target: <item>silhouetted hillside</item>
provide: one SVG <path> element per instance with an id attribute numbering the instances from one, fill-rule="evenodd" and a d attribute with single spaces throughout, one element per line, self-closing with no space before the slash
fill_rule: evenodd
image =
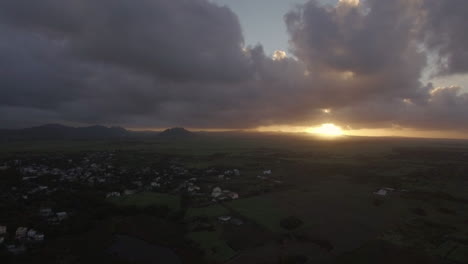
<path id="1" fill-rule="evenodd" d="M 115 139 L 128 137 L 133 133 L 123 128 L 119 127 L 92 126 L 86 127 L 78 127 L 78 128 L 66 126 L 58 124 L 49 124 L 41 126 L 21 129 L 8 129 L 0 130 L 0 140 L 45 140 L 74 139 Z"/>
<path id="2" fill-rule="evenodd" d="M 184 137 L 191 137 L 195 134 L 183 128 L 169 128 L 171 129 L 167 129 L 159 134 L 160 137 L 175 137 L 179 138 Z"/>

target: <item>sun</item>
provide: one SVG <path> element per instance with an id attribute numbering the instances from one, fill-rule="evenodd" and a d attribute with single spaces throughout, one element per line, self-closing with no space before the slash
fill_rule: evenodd
<path id="1" fill-rule="evenodd" d="M 331 123 L 326 123 L 328 124 L 323 124 L 320 126 L 307 129 L 307 132 L 310 133 L 317 134 L 325 136 L 339 136 L 343 135 L 343 131 L 342 128 Z"/>

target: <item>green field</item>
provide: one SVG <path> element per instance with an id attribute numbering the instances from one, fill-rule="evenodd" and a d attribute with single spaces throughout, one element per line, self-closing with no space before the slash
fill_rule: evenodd
<path id="1" fill-rule="evenodd" d="M 157 193 L 144 191 L 133 195 L 107 199 L 107 207 L 134 207 L 127 211 L 120 208 L 117 212 L 135 213 L 141 216 L 142 230 L 131 230 L 131 223 L 126 223 L 124 229 L 143 238 L 146 228 L 158 217 L 160 222 L 176 223 L 183 227 L 178 234 L 177 245 L 191 241 L 189 248 L 202 250 L 205 259 L 219 263 L 229 260 L 229 264 L 244 264 L 244 260 L 251 257 L 260 263 L 275 263 L 281 255 L 305 255 L 312 263 L 336 260 L 340 263 L 364 263 L 399 254 L 415 261 L 421 259 L 411 253 L 432 259 L 441 258 L 464 264 L 468 260 L 465 253 L 468 239 L 468 177 L 468 145 L 467 141 L 382 138 L 343 138 L 335 140 L 320 140 L 302 135 L 263 135 L 243 133 L 205 133 L 189 139 L 175 140 L 167 139 L 108 141 L 53 141 L 0 143 L 0 155 L 2 159 L 22 159 L 36 163 L 51 157 L 85 156 L 95 153 L 113 153 L 113 167 L 125 167 L 129 172 L 122 181 L 112 186 L 100 186 L 97 192 L 87 185 L 79 186 L 100 199 L 107 190 L 117 189 L 134 180 L 135 173 L 147 167 L 161 172 L 174 165 L 188 169 L 190 174 L 179 176 L 171 171 L 166 173 L 176 180 L 170 188 Z M 201 193 L 188 197 L 189 203 L 181 202 L 182 195 L 176 188 L 190 177 L 196 177 Z M 239 200 L 212 203 L 211 190 L 217 186 L 239 193 Z M 152 212 L 146 207 L 163 206 L 182 214 L 170 214 L 166 216 L 146 215 Z M 292 217 L 303 222 L 297 229 L 287 230 L 280 225 L 283 220 Z M 218 180 L 218 174 L 237 168 L 242 174 L 227 180 Z M 217 217 L 227 215 L 243 220 L 244 224 L 238 225 L 220 222 Z M 24 203 L 17 207 L 14 203 L 8 208 L 20 208 L 32 212 L 36 211 L 34 203 Z M 373 192 L 385 187 L 396 189 L 385 197 L 376 196 Z M 265 179 L 257 178 L 265 170 L 272 170 L 273 174 Z M 18 186 L 22 179 L 13 179 L 14 175 L 7 180 Z M 141 177 L 146 184 L 154 179 L 153 175 Z M 85 217 L 95 216 L 91 209 Z M 24 216 L 24 223 L 33 221 Z M 216 173 L 207 173 L 212 168 L 216 169 Z M 21 210 L 16 210 L 14 215 L 21 215 Z M 11 186 L 3 191 L 9 193 Z M 71 206 L 77 206 L 70 200 Z M 111 216 L 119 219 L 123 216 Z"/>
<path id="2" fill-rule="evenodd" d="M 134 206 L 142 208 L 142 207 L 157 206 L 166 206 L 172 210 L 178 210 L 180 206 L 180 200 L 179 196 L 172 195 L 168 194 L 148 192 L 143 192 L 136 194 L 118 197 L 113 197 L 108 199 L 110 202 L 119 206 Z"/>

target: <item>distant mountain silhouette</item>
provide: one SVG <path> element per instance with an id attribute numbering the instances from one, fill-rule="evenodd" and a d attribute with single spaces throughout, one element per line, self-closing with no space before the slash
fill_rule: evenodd
<path id="1" fill-rule="evenodd" d="M 133 133 L 123 128 L 119 127 L 91 126 L 87 127 L 71 127 L 58 124 L 47 124 L 42 126 L 20 129 L 6 129 L 0 130 L 0 140 L 47 140 L 70 139 L 115 139 L 128 137 Z"/>
<path id="2" fill-rule="evenodd" d="M 175 137 L 179 138 L 184 137 L 190 137 L 194 135 L 195 134 L 183 128 L 169 128 L 171 129 L 167 129 L 159 134 L 160 137 Z"/>

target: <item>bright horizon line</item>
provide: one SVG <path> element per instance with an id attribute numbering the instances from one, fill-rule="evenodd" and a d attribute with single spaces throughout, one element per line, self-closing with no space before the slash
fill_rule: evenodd
<path id="1" fill-rule="evenodd" d="M 246 128 L 234 129 L 236 128 L 202 128 L 178 126 L 159 128 L 145 128 L 125 127 L 129 130 L 139 132 L 161 132 L 167 129 L 178 127 L 182 127 L 190 131 L 199 132 L 246 132 L 269 133 L 300 134 L 308 135 L 325 138 L 362 137 L 379 137 L 383 138 L 387 137 L 400 138 L 410 138 L 433 139 L 454 139 L 467 140 L 468 138 L 465 133 L 459 132 L 451 132 L 440 130 L 418 130 L 406 128 L 388 128 L 366 129 L 350 129 L 342 128 L 342 135 L 325 135 L 318 133 L 311 132 L 310 130 L 322 126 L 320 125 L 316 126 L 291 126 L 289 130 L 283 126 L 281 127 L 274 126 L 268 127 Z"/>
<path id="2" fill-rule="evenodd" d="M 468 140 L 468 134 L 461 131 L 433 130 L 419 130 L 411 128 L 396 127 L 390 128 L 374 128 L 352 129 L 347 126 L 336 125 L 332 123 L 326 123 L 314 126 L 291 126 L 287 125 L 267 126 L 263 126 L 252 128 L 205 128 L 180 126 L 160 127 L 142 127 L 120 126 L 130 131 L 141 132 L 161 132 L 167 129 L 178 127 L 182 127 L 188 130 L 196 132 L 228 132 L 271 133 L 298 134 L 314 136 L 328 139 L 350 137 L 377 137 L 410 138 L 433 139 L 453 139 Z M 338 127 L 340 132 L 339 135 L 327 135 L 313 132 L 313 131 L 324 126 L 329 125 Z M 76 127 L 83 127 L 99 125 L 100 124 L 77 124 L 65 123 L 61 125 Z M 0 128 L 1 129 L 23 129 L 29 127 L 24 127 L 22 128 Z M 114 127 L 117 125 L 103 124 L 103 126 Z M 59 123 L 48 123 L 51 124 L 61 124 Z M 39 126 L 48 125 L 48 124 L 39 125 Z"/>

